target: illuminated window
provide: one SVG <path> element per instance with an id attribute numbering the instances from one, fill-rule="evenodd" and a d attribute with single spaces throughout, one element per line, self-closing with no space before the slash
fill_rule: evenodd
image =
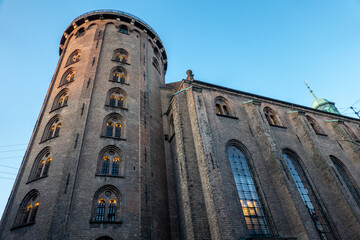
<path id="1" fill-rule="evenodd" d="M 116 68 L 113 72 L 112 70 L 111 78 L 111 81 L 116 82 L 125 83 L 126 81 L 126 73 L 124 69 L 120 67 Z"/>
<path id="2" fill-rule="evenodd" d="M 47 147 L 41 151 L 35 159 L 32 171 L 29 177 L 29 181 L 30 181 L 44 177 L 48 175 L 48 173 L 52 159 L 52 158 L 50 155 L 50 149 Z"/>
<path id="3" fill-rule="evenodd" d="M 117 138 L 123 138 L 123 130 L 122 132 L 123 126 L 123 122 L 124 120 L 122 116 L 116 113 L 113 113 L 106 117 L 104 123 L 105 125 L 103 129 L 103 136 Z"/>
<path id="4" fill-rule="evenodd" d="M 119 32 L 123 33 L 128 34 L 128 30 L 127 26 L 123 25 L 122 24 L 119 28 Z"/>
<path id="5" fill-rule="evenodd" d="M 36 215 L 38 210 L 39 204 L 39 192 L 36 190 L 32 190 L 26 195 L 20 205 L 16 219 L 14 225 L 14 227 L 26 226 L 27 225 L 33 224 L 35 223 Z"/>
<path id="6" fill-rule="evenodd" d="M 216 97 L 215 99 L 215 103 L 216 113 L 219 115 L 226 116 L 230 116 L 232 115 L 229 109 L 229 104 L 227 100 L 225 98 L 221 97 Z"/>
<path id="7" fill-rule="evenodd" d="M 279 118 L 273 109 L 269 108 L 270 107 L 265 107 L 263 110 L 265 116 L 269 124 L 269 125 L 274 126 L 282 126 L 282 125 Z"/>
<path id="8" fill-rule="evenodd" d="M 120 199 L 120 193 L 117 188 L 111 185 L 106 185 L 101 188 L 95 193 L 94 198 L 93 216 L 92 218 L 94 223 L 98 222 L 117 223 L 119 222 L 120 218 L 120 209 L 119 205 Z"/>
<path id="9" fill-rule="evenodd" d="M 103 221 L 105 217 L 105 215 L 106 201 L 103 199 L 99 199 L 101 200 L 98 200 L 96 212 L 96 221 Z"/>
<path id="10" fill-rule="evenodd" d="M 81 54 L 80 50 L 76 50 L 74 51 L 70 54 L 66 63 L 66 67 L 67 66 L 69 65 L 80 61 Z"/>
<path id="11" fill-rule="evenodd" d="M 325 215 L 321 207 L 318 199 L 315 195 L 308 179 L 303 169 L 300 164 L 300 159 L 295 153 L 290 150 L 286 149 L 283 153 L 284 158 L 286 162 L 287 167 L 291 174 L 293 180 L 308 211 L 308 212 L 321 239 L 336 239 L 333 234 L 328 220 Z"/>
<path id="12" fill-rule="evenodd" d="M 43 141 L 54 138 L 59 136 L 61 125 L 59 118 L 59 115 L 56 115 L 50 120 L 46 126 L 43 134 L 42 141 Z"/>
<path id="13" fill-rule="evenodd" d="M 127 63 L 128 61 L 128 56 L 129 56 L 128 52 L 124 49 L 121 48 L 119 49 L 114 50 L 113 56 L 113 60 L 119 62 L 123 63 Z"/>
<path id="14" fill-rule="evenodd" d="M 115 95 L 111 95 L 110 98 L 109 105 L 111 106 L 115 106 L 116 104 L 116 96 Z"/>
<path id="15" fill-rule="evenodd" d="M 244 154 L 238 147 L 234 146 L 229 146 L 227 149 L 227 153 L 230 163 L 238 194 L 246 224 L 250 235 L 261 235 L 266 236 L 270 234 L 267 224 L 256 189 L 252 176 L 248 166 L 247 160 Z"/>
<path id="16" fill-rule="evenodd" d="M 100 157 L 101 164 L 98 173 L 99 175 L 103 175 L 120 176 L 121 160 L 120 152 L 121 152 L 118 148 L 112 147 L 108 147 L 101 151 L 99 158 Z"/>
<path id="17" fill-rule="evenodd" d="M 60 81 L 59 87 L 60 86 L 71 83 L 72 82 L 75 80 L 75 70 L 73 68 L 69 68 L 63 75 Z"/>
<path id="18" fill-rule="evenodd" d="M 306 116 L 306 117 L 309 123 L 315 132 L 316 134 L 320 134 L 324 135 L 324 132 L 323 131 L 317 122 L 311 117 L 307 115 Z"/>
<path id="19" fill-rule="evenodd" d="M 331 155 L 330 157 L 338 173 L 338 174 L 353 197 L 358 206 L 360 207 L 360 191 L 355 181 L 349 172 L 346 167 L 339 159 L 334 156 Z"/>
<path id="20" fill-rule="evenodd" d="M 120 96 L 117 98 L 118 102 L 118 107 L 123 107 L 123 104 L 124 98 Z"/>
<path id="21" fill-rule="evenodd" d="M 125 92 L 121 89 L 117 88 L 115 89 L 111 89 L 108 94 L 109 97 L 108 98 L 107 104 L 110 106 L 114 106 L 123 108 L 124 106 L 124 98 Z"/>
<path id="22" fill-rule="evenodd" d="M 54 110 L 62 107 L 67 106 L 68 101 L 69 97 L 68 93 L 69 89 L 68 88 L 64 88 L 66 89 L 61 90 L 57 95 L 54 100 L 53 106 L 52 106 L 51 110 Z"/>

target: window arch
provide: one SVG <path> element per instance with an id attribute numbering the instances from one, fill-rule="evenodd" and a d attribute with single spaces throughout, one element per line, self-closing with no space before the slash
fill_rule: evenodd
<path id="1" fill-rule="evenodd" d="M 118 189 L 112 185 L 106 185 L 102 187 L 95 193 L 93 201 L 92 219 L 92 223 L 120 223 L 121 196 Z"/>
<path id="2" fill-rule="evenodd" d="M 69 90 L 70 89 L 66 88 L 62 90 L 57 94 L 57 95 L 54 100 L 51 111 L 62 107 L 67 106 L 68 101 L 69 97 L 69 93 L 68 95 Z"/>
<path id="3" fill-rule="evenodd" d="M 115 67 L 111 72 L 110 81 L 124 83 L 126 83 L 127 73 L 125 69 L 121 67 Z"/>
<path id="4" fill-rule="evenodd" d="M 217 114 L 218 115 L 228 116 L 232 116 L 233 115 L 230 109 L 230 103 L 223 97 L 219 96 L 215 98 L 215 106 Z"/>
<path id="5" fill-rule="evenodd" d="M 348 134 L 350 136 L 351 140 L 358 142 L 360 142 L 360 140 L 354 132 L 348 125 L 344 123 L 345 130 Z"/>
<path id="6" fill-rule="evenodd" d="M 125 25 L 120 25 L 119 30 L 119 32 L 123 33 L 128 34 L 128 27 Z"/>
<path id="7" fill-rule="evenodd" d="M 106 147 L 101 150 L 99 154 L 98 165 L 97 175 L 110 176 L 116 176 L 123 177 L 124 175 L 124 166 L 123 155 L 121 150 L 115 146 L 111 145 Z"/>
<path id="8" fill-rule="evenodd" d="M 85 34 L 85 30 L 83 27 L 81 28 L 76 32 L 75 36 L 78 37 L 83 36 Z"/>
<path id="9" fill-rule="evenodd" d="M 359 208 L 360 206 L 360 191 L 358 186 L 353 178 L 349 172 L 346 167 L 339 159 L 332 155 L 330 155 L 330 158 L 334 165 L 336 169 L 338 174 L 342 180 L 345 184 L 349 191 L 353 197 Z"/>
<path id="10" fill-rule="evenodd" d="M 107 94 L 106 105 L 116 107 L 125 108 L 126 106 L 126 100 L 127 96 L 125 91 L 123 89 L 119 88 L 113 88 L 109 90 Z"/>
<path id="11" fill-rule="evenodd" d="M 36 215 L 38 210 L 39 204 L 39 193 L 37 190 L 33 189 L 25 196 L 21 203 L 15 220 L 14 227 L 18 227 L 30 225 L 35 223 Z"/>
<path id="12" fill-rule="evenodd" d="M 66 65 L 67 66 L 69 65 L 80 61 L 81 53 L 81 51 L 77 49 L 78 50 L 73 51 L 70 55 L 67 60 Z"/>
<path id="13" fill-rule="evenodd" d="M 154 47 L 154 53 L 157 58 L 160 59 L 160 55 L 159 51 L 157 47 Z"/>
<path id="14" fill-rule="evenodd" d="M 160 66 L 158 61 L 154 56 L 152 60 L 153 65 L 158 72 L 160 73 Z"/>
<path id="15" fill-rule="evenodd" d="M 265 107 L 263 110 L 265 116 L 269 125 L 274 126 L 282 126 L 281 122 L 278 116 L 275 112 L 274 110 L 269 107 Z"/>
<path id="16" fill-rule="evenodd" d="M 297 154 L 289 149 L 285 149 L 283 152 L 283 156 L 285 160 L 288 169 L 297 188 L 297 189 L 301 196 L 302 200 L 306 207 L 317 231 L 321 239 L 336 239 L 331 229 L 330 224 L 322 208 L 321 207 L 318 199 L 314 193 L 313 189 L 300 163 L 300 159 Z"/>
<path id="17" fill-rule="evenodd" d="M 94 23 L 90 25 L 89 26 L 87 29 L 88 30 L 92 29 L 97 25 Z"/>
<path id="18" fill-rule="evenodd" d="M 240 144 L 234 143 L 230 143 L 227 148 L 227 154 L 230 164 L 235 182 L 237 190 L 241 205 L 244 218 L 250 235 L 270 235 L 268 227 L 265 216 L 262 209 L 260 200 L 258 196 L 253 178 L 248 165 L 248 161 L 246 156 L 244 152 L 241 148 Z"/>
<path id="19" fill-rule="evenodd" d="M 47 176 L 49 171 L 50 165 L 52 161 L 51 151 L 50 147 L 46 147 L 39 153 L 35 159 L 30 176 L 29 177 L 29 181 L 31 181 L 42 178 Z"/>
<path id="20" fill-rule="evenodd" d="M 316 121 L 316 120 L 311 117 L 308 115 L 306 115 L 306 118 L 309 123 L 310 124 L 312 128 L 315 132 L 317 134 L 325 135 L 325 134 L 320 126 Z"/>
<path id="21" fill-rule="evenodd" d="M 129 61 L 129 56 L 128 52 L 124 49 L 121 48 L 119 49 L 114 50 L 113 56 L 113 60 L 119 62 L 124 63 L 128 63 Z"/>
<path id="22" fill-rule="evenodd" d="M 60 82 L 59 87 L 66 84 L 73 82 L 75 79 L 75 72 L 74 68 L 69 68 L 63 75 Z"/>
<path id="23" fill-rule="evenodd" d="M 107 137 L 120 138 L 125 138 L 125 133 L 124 129 L 125 125 L 125 120 L 121 115 L 116 113 L 113 113 L 104 118 L 103 129 L 102 135 Z"/>
<path id="24" fill-rule="evenodd" d="M 50 120 L 46 126 L 42 137 L 42 141 L 43 141 L 54 138 L 59 136 L 59 134 L 61 126 L 60 116 L 59 115 L 55 115 L 54 117 L 50 119 Z"/>

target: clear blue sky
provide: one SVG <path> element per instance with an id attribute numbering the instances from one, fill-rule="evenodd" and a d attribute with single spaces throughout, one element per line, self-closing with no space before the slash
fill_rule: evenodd
<path id="1" fill-rule="evenodd" d="M 354 106 L 360 111 L 360 80 L 360 0 L 273 0 L 183 1 L 156 0 L 108 1 L 72 0 L 52 1 L 0 0 L 0 74 L 2 89 L 0 96 L 0 216 L 4 208 L 41 107 L 58 60 L 58 49 L 61 35 L 74 18 L 88 11 L 99 9 L 113 9 L 125 11 L 141 18 L 156 30 L 165 45 L 169 62 L 166 82 L 178 81 L 186 77 L 185 71 L 192 68 L 196 79 L 248 92 L 307 106 L 311 106 L 313 99 L 304 86 L 304 79 L 308 81 L 318 97 L 323 97 L 335 102 L 340 111 L 349 116 L 355 116 L 347 108 L 357 102 Z"/>

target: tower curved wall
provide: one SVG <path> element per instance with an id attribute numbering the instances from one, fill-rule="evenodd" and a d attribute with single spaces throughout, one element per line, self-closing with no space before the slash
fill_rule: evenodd
<path id="1" fill-rule="evenodd" d="M 167 59 L 162 42 L 154 30 L 143 21 L 129 14 L 111 10 L 102 10 L 84 14 L 75 19 L 65 31 L 60 44 L 60 58 L 13 189 L 1 221 L 0 232 L 0 239 L 96 239 L 103 236 L 119 239 L 129 238 L 133 239 L 144 238 L 168 239 L 169 229 L 168 209 L 161 109 L 160 87 L 164 85 L 164 78 L 167 66 Z M 116 200 L 115 218 L 110 217 L 110 210 L 107 204 L 103 218 L 97 216 L 97 203 L 100 198 L 105 200 L 108 205 L 110 199 Z M 38 196 L 33 200 L 38 202 L 35 221 L 30 218 L 35 206 L 34 202 L 27 218 L 27 210 L 23 207 L 33 204 L 24 197 L 33 190 L 37 190 Z M 107 172 L 102 163 L 107 152 L 113 161 L 113 154 L 118 154 L 119 163 L 116 171 L 112 161 Z M 110 135 L 107 125 L 110 121 L 114 124 Z M 115 104 L 108 98 L 112 95 L 116 96 Z M 43 149 L 48 149 L 49 154 L 41 155 Z M 46 166 L 46 160 L 51 157 L 51 162 Z M 44 157 L 44 165 L 40 165 Z M 115 54 L 120 53 L 120 59 Z"/>

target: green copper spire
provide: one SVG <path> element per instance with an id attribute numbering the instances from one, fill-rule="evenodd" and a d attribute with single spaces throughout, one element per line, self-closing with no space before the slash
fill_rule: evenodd
<path id="1" fill-rule="evenodd" d="M 309 90 L 309 91 L 313 96 L 315 100 L 312 104 L 312 106 L 313 108 L 327 112 L 333 113 L 340 114 L 340 113 L 336 107 L 334 102 L 331 102 L 326 99 L 322 98 L 317 98 L 313 92 L 310 88 L 307 83 L 307 81 L 305 81 L 305 84 Z"/>

